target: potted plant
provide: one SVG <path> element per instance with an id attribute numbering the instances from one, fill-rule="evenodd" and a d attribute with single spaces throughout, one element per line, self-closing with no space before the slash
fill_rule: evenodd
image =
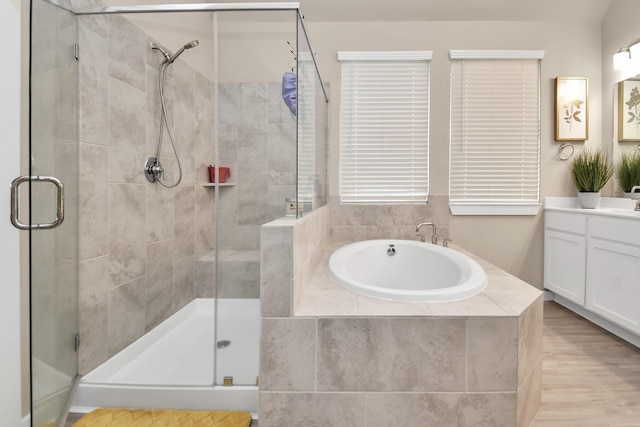
<path id="1" fill-rule="evenodd" d="M 619 182 L 621 188 L 625 194 L 625 197 L 630 197 L 631 189 L 635 186 L 640 185 L 640 151 L 636 151 L 632 153 L 623 153 L 619 164 L 617 168 L 617 175 Z"/>
<path id="2" fill-rule="evenodd" d="M 594 151 L 584 150 L 576 156 L 570 165 L 570 173 L 573 181 L 578 191 L 578 198 L 582 207 L 594 209 L 598 204 L 600 197 L 600 189 L 606 184 L 613 174 L 613 168 L 606 157 L 601 150 Z"/>

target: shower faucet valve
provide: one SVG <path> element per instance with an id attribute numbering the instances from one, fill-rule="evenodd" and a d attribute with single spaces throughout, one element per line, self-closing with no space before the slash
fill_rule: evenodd
<path id="1" fill-rule="evenodd" d="M 144 170 L 145 176 L 149 182 L 153 183 L 160 178 L 164 178 L 163 177 L 164 170 L 159 160 L 155 157 L 149 157 L 145 163 Z"/>

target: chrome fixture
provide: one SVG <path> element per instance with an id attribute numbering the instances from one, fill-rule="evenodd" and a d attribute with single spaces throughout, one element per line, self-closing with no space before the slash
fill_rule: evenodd
<path id="1" fill-rule="evenodd" d="M 640 40 L 638 40 L 629 46 L 624 47 L 620 48 L 618 52 L 613 55 L 613 66 L 614 70 L 626 70 L 630 67 L 634 66 L 637 62 L 640 57 Z"/>
<path id="2" fill-rule="evenodd" d="M 438 240 L 436 224 L 429 222 L 425 222 L 427 223 L 420 223 L 416 228 L 416 232 L 417 234 L 420 230 L 422 226 L 426 226 L 427 225 L 432 227 L 432 235 L 431 240 L 432 244 L 437 244 Z M 424 242 L 425 240 L 425 236 L 421 236 L 421 241 Z"/>
<path id="3" fill-rule="evenodd" d="M 634 210 L 636 211 L 640 211 L 640 186 L 633 186 L 631 190 L 631 198 L 636 200 L 636 206 Z"/>
<path id="4" fill-rule="evenodd" d="M 444 247 L 448 247 L 448 243 L 452 241 L 452 240 L 448 238 L 444 238 L 443 243 L 442 241 L 442 246 Z"/>
<path id="5" fill-rule="evenodd" d="M 150 44 L 151 49 L 159 52 L 165 57 L 158 69 L 158 87 L 161 103 L 160 122 L 156 155 L 148 158 L 145 163 L 144 170 L 144 174 L 148 181 L 153 183 L 157 181 L 166 188 L 174 188 L 181 182 L 182 176 L 182 169 L 178 154 L 175 146 L 174 139 L 167 117 L 164 91 L 168 66 L 172 64 L 185 50 L 195 47 L 199 44 L 198 40 L 194 40 L 182 46 L 176 53 L 171 54 L 155 43 Z M 162 142 L 163 127 L 166 127 L 169 138 L 178 166 L 178 177 L 175 183 L 169 184 L 163 182 L 164 176 L 164 169 L 160 162 L 160 158 Z"/>
<path id="6" fill-rule="evenodd" d="M 12 181 L 11 186 L 11 196 L 10 219 L 13 226 L 20 230 L 46 230 L 58 227 L 64 221 L 64 208 L 65 204 L 64 189 L 64 185 L 58 178 L 51 176 L 20 176 Z M 32 183 L 41 182 L 52 183 L 56 189 L 56 217 L 52 222 L 48 223 L 34 224 L 21 222 L 20 213 L 20 195 L 19 186 L 26 182 Z"/>
<path id="7" fill-rule="evenodd" d="M 396 254 L 396 250 L 394 246 L 394 244 L 389 244 L 389 246 L 387 250 L 387 255 L 390 256 L 394 256 Z"/>

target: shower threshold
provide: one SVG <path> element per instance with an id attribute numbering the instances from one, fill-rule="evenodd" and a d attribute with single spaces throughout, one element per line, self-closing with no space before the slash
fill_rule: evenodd
<path id="1" fill-rule="evenodd" d="M 84 413 L 98 407 L 144 408 L 153 409 L 170 408 L 174 409 L 239 410 L 257 413 L 258 403 L 258 388 L 256 384 L 259 358 L 260 311 L 258 299 L 219 299 L 217 305 L 214 299 L 195 299 L 189 304 L 81 379 L 73 399 L 72 412 Z M 217 342 L 226 341 L 230 343 L 217 349 L 216 384 L 223 384 L 224 377 L 232 375 L 235 384 L 252 384 L 233 386 L 214 385 L 214 351 L 216 344 L 214 330 L 217 334 Z M 220 317 L 217 332 L 214 325 L 216 307 Z"/>

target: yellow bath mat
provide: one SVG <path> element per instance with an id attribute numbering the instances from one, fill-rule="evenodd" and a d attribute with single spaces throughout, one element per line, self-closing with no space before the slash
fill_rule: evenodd
<path id="1" fill-rule="evenodd" d="M 251 423 L 251 416 L 248 412 L 230 411 L 200 411 L 178 410 L 141 410 L 102 408 L 93 411 L 74 423 L 72 427 L 200 427 L 249 427 Z"/>

